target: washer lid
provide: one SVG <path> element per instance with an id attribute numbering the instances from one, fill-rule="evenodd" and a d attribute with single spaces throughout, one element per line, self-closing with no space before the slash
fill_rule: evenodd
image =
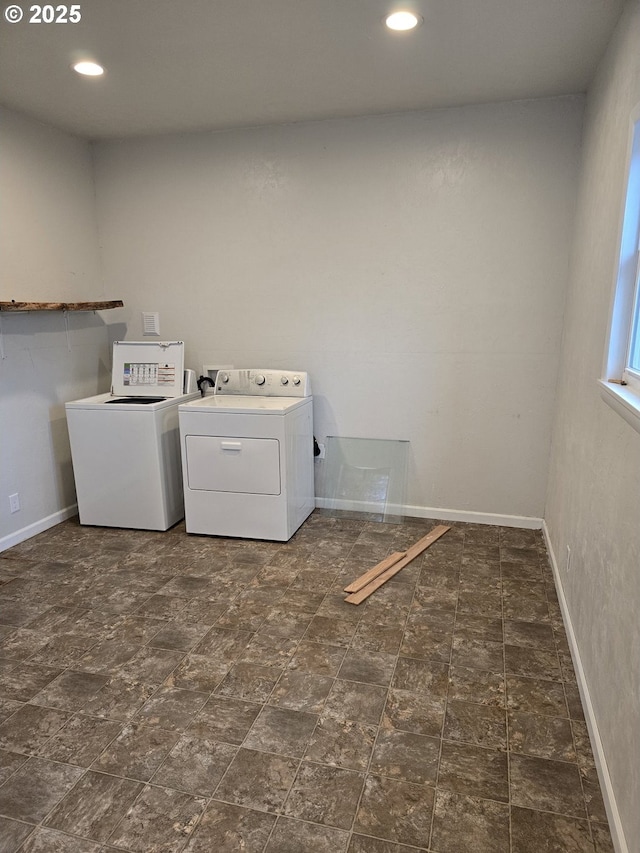
<path id="1" fill-rule="evenodd" d="M 223 413 L 269 415 L 283 415 L 299 407 L 308 404 L 313 398 L 309 396 L 296 398 L 288 397 L 268 397 L 235 395 L 223 396 L 215 394 L 181 405 L 179 411 L 186 413 Z"/>
<path id="2" fill-rule="evenodd" d="M 153 397 L 174 398 L 183 394 L 184 343 L 180 341 L 170 342 L 147 342 L 115 341 L 113 347 L 113 359 L 111 395 L 119 397 L 133 396 L 138 397 Z"/>

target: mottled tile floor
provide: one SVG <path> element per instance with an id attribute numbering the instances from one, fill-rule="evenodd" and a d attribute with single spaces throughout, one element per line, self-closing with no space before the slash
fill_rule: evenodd
<path id="1" fill-rule="evenodd" d="M 185 535 L 183 524 L 165 533 L 82 527 L 73 519 L 0 554 L 0 852 L 177 853 L 488 853 L 610 853 L 613 849 L 566 638 L 541 534 L 527 530 L 459 524 L 359 607 L 343 602 L 342 587 L 391 552 L 406 548 L 436 524 L 427 520 L 385 524 L 315 512 L 288 544 Z"/>

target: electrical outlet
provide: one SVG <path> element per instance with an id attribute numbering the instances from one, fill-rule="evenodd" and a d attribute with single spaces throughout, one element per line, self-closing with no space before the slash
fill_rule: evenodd
<path id="1" fill-rule="evenodd" d="M 202 376 L 211 378 L 214 383 L 216 382 L 218 372 L 221 370 L 226 370 L 233 369 L 233 365 L 229 364 L 210 364 L 208 365 L 203 365 L 202 372 Z"/>
<path id="2" fill-rule="evenodd" d="M 566 570 L 568 574 L 571 570 L 572 564 L 572 555 L 570 546 L 566 545 Z"/>
<path id="3" fill-rule="evenodd" d="M 20 502 L 19 493 L 15 493 L 9 496 L 10 513 L 14 513 L 20 511 Z"/>

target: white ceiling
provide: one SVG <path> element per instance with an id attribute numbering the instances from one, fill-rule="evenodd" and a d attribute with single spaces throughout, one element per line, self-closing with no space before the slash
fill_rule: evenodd
<path id="1" fill-rule="evenodd" d="M 82 20 L 77 24 L 28 24 L 30 0 L 17 0 L 26 15 L 20 23 L 0 22 L 0 103 L 77 135 L 100 138 L 235 127 L 426 109 L 473 103 L 560 95 L 585 91 L 620 14 L 624 0 L 410 0 L 402 5 L 423 15 L 425 24 L 411 33 L 391 33 L 381 23 L 386 12 L 401 5 L 395 0 L 80 0 Z M 70 70 L 71 61 L 85 54 L 107 67 L 103 78 L 82 78 Z"/>

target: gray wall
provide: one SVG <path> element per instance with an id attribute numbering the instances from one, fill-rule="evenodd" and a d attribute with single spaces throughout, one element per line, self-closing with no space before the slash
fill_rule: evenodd
<path id="1" fill-rule="evenodd" d="M 589 94 L 584 137 L 584 151 L 571 276 L 568 291 L 556 417 L 545 516 L 603 748 L 604 755 L 630 851 L 640 851 L 640 601 L 640 435 L 602 400 L 596 381 L 601 375 L 619 244 L 619 230 L 625 197 L 626 165 L 632 111 L 640 102 L 640 5 L 636 2 L 628 5 Z M 566 569 L 566 546 L 572 551 L 571 572 Z"/>
<path id="2" fill-rule="evenodd" d="M 432 508 L 540 518 L 543 514 L 551 428 L 579 158 L 583 99 L 561 98 L 383 117 L 103 143 L 95 147 L 97 204 L 106 290 L 124 297 L 130 339 L 141 335 L 140 311 L 160 311 L 162 336 L 186 340 L 186 363 L 199 371 L 204 363 L 230 363 L 238 367 L 272 366 L 308 370 L 313 380 L 315 435 L 405 439 L 411 442 L 407 501 L 414 514 L 432 515 Z"/>
<path id="3" fill-rule="evenodd" d="M 64 518 L 69 507 L 74 506 L 75 496 L 63 402 L 105 389 L 108 364 L 108 333 L 100 314 L 67 314 L 68 334 L 63 313 L 1 314 L 2 354 L 0 361 L 0 548 L 6 547 Z M 0 301 L 83 301 L 103 298 L 100 280 L 90 145 L 6 110 L 0 108 L 0 196 L 4 206 L 0 236 Z M 8 494 L 20 494 L 21 511 L 10 515 Z"/>

